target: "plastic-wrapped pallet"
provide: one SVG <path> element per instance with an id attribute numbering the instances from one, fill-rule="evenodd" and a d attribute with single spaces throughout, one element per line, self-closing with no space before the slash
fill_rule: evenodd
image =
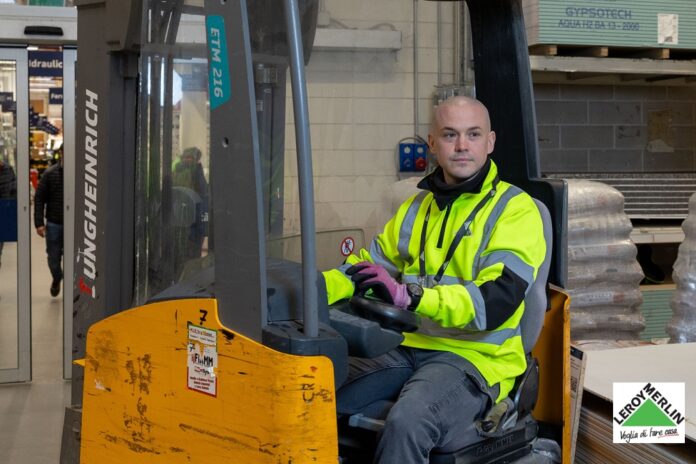
<path id="1" fill-rule="evenodd" d="M 685 234 L 685 239 L 679 246 L 677 259 L 673 267 L 673 279 L 676 284 L 676 289 L 673 294 L 670 305 L 673 311 L 673 318 L 667 326 L 667 332 L 670 336 L 670 343 L 679 343 L 696 342 L 696 193 L 689 199 L 689 213 L 686 219 L 682 224 L 682 228 Z"/>
<path id="2" fill-rule="evenodd" d="M 623 210 L 624 198 L 619 191 L 605 184 L 583 180 L 568 180 L 568 277 L 566 286 L 571 298 L 571 337 L 576 340 L 603 339 L 625 340 L 638 338 L 639 333 L 646 327 L 640 308 L 642 297 L 639 286 L 644 274 L 636 259 L 637 249 L 629 237 L 633 226 Z"/>
<path id="3" fill-rule="evenodd" d="M 391 185 L 388 197 L 390 217 L 385 220 L 384 223 L 396 213 L 400 205 L 404 202 L 411 196 L 420 192 L 417 185 L 422 179 L 422 177 L 410 177 L 405 179 L 398 181 Z"/>

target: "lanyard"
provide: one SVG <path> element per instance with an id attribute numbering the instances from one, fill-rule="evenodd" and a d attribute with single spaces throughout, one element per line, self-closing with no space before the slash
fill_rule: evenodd
<path id="1" fill-rule="evenodd" d="M 458 231 L 448 250 L 444 261 L 437 273 L 434 279 L 435 285 L 439 284 L 449 263 L 453 256 L 456 249 L 464 236 L 471 235 L 470 226 L 478 212 L 484 207 L 486 203 L 496 195 L 496 190 L 499 179 L 496 175 L 493 181 L 492 188 L 480 202 L 476 205 Z M 419 282 L 421 286 L 426 286 L 425 252 L 427 228 L 432 204 L 431 202 L 426 213 L 422 229 L 419 258 Z"/>

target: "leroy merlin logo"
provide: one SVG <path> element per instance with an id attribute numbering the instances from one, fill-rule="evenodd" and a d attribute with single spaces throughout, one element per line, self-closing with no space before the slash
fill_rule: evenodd
<path id="1" fill-rule="evenodd" d="M 613 399 L 614 443 L 685 443 L 685 387 L 683 383 L 613 383 Z"/>

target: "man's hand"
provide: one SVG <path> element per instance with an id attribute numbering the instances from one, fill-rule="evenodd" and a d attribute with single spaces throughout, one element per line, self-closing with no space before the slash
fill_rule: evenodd
<path id="1" fill-rule="evenodd" d="M 410 298 L 407 292 L 406 285 L 399 283 L 393 278 L 389 274 L 383 267 L 366 261 L 364 261 L 352 266 L 347 269 L 346 273 L 351 276 L 352 281 L 355 282 L 357 290 L 362 293 L 371 289 L 377 297 L 386 302 L 394 305 L 402 309 L 406 309 L 410 303 Z"/>
<path id="2" fill-rule="evenodd" d="M 45 226 L 41 226 L 36 228 L 37 233 L 40 237 L 44 238 L 45 236 L 46 228 Z"/>

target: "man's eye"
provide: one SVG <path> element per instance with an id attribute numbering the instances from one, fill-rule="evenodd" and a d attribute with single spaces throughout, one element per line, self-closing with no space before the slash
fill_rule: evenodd
<path id="1" fill-rule="evenodd" d="M 474 131 L 469 133 L 469 138 L 473 139 L 481 136 L 481 133 L 477 131 Z"/>
<path id="2" fill-rule="evenodd" d="M 455 138 L 457 134 L 453 132 L 446 132 L 442 135 L 446 138 L 449 139 Z"/>

